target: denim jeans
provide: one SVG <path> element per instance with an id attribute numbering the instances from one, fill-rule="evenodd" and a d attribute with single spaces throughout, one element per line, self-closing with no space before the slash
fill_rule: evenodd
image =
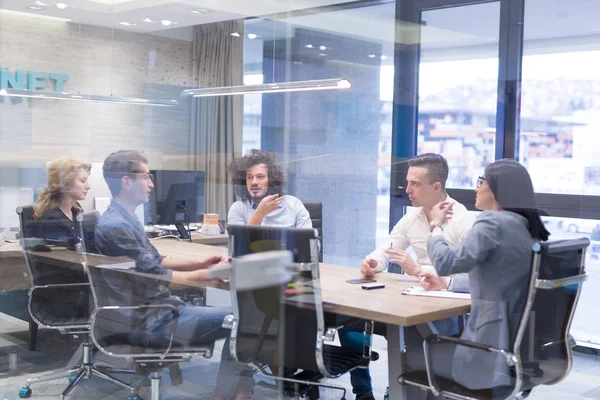
<path id="1" fill-rule="evenodd" d="M 364 323 L 342 327 L 338 332 L 340 342 L 343 348 L 344 347 L 356 349 L 362 352 L 364 341 L 364 335 L 363 331 Z M 372 392 L 372 383 L 369 369 L 357 368 L 350 372 L 350 376 L 353 393 L 357 395 L 364 394 Z"/>

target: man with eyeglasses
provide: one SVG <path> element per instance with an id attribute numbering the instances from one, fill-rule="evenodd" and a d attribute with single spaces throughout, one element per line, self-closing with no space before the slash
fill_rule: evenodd
<path id="1" fill-rule="evenodd" d="M 446 159 L 438 154 L 429 153 L 417 156 L 409 161 L 406 192 L 415 209 L 409 210 L 397 223 L 383 244 L 365 258 L 360 266 L 363 277 L 370 278 L 387 269 L 393 273 L 404 273 L 414 276 L 424 273 L 437 274 L 429 258 L 427 251 L 427 240 L 431 231 L 438 226 L 429 216 L 431 209 L 437 204 L 443 201 L 453 203 L 453 217 L 440 226 L 448 243 L 452 246 L 458 244 L 466 235 L 475 221 L 475 216 L 469 213 L 465 206 L 450 198 L 446 192 L 446 185 L 449 169 Z M 350 372 L 354 392 L 357 400 L 373 400 L 370 374 L 368 369 L 356 369 Z M 440 334 L 449 335 L 458 333 L 458 318 L 452 318 L 433 322 Z M 468 291 L 468 281 L 465 276 L 455 280 L 450 277 L 445 279 L 447 288 L 454 291 Z M 355 340 L 356 333 L 350 329 L 340 331 L 340 341 L 345 346 L 362 344 L 362 336 Z M 414 335 L 407 335 L 407 348 L 411 337 L 415 341 L 410 346 L 418 345 L 422 339 L 416 331 Z M 416 263 L 407 251 L 408 247 L 412 247 L 417 257 Z M 375 323 L 375 333 L 385 334 L 380 325 Z"/>
<path id="2" fill-rule="evenodd" d="M 160 254 L 146 236 L 142 225 L 135 215 L 136 207 L 147 202 L 154 187 L 147 160 L 139 151 L 119 151 L 109 155 L 103 163 L 103 175 L 113 197 L 110 205 L 101 217 L 95 230 L 96 246 L 101 253 L 108 256 L 127 256 L 135 261 L 136 280 L 134 293 L 129 293 L 121 287 L 121 281 L 110 282 L 115 296 L 123 303 L 123 298 L 131 297 L 127 302 L 151 306 L 138 313 L 139 321 L 132 328 L 129 338 L 132 344 L 145 347 L 163 347 L 169 344 L 171 327 L 176 324 L 173 330 L 173 341 L 188 346 L 213 342 L 219 339 L 227 338 L 221 357 L 216 383 L 214 400 L 234 399 L 239 400 L 250 399 L 253 382 L 252 370 L 234 361 L 229 349 L 229 330 L 222 328 L 223 319 L 232 312 L 231 307 L 204 307 L 187 304 L 178 297 L 171 295 L 170 289 L 194 286 L 199 282 L 209 280 L 209 269 L 224 260 L 218 255 L 202 260 L 179 258 L 173 259 Z M 177 318 L 169 308 L 156 306 L 165 304 L 177 307 Z M 215 380 L 207 379 L 205 384 Z"/>

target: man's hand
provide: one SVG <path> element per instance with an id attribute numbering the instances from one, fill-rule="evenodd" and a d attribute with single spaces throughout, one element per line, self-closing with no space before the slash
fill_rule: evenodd
<path id="1" fill-rule="evenodd" d="M 276 210 L 283 199 L 283 196 L 279 197 L 279 194 L 274 194 L 265 197 L 261 201 L 255 211 L 255 213 L 263 217 L 267 215 Z"/>
<path id="2" fill-rule="evenodd" d="M 365 258 L 361 264 L 361 268 L 360 269 L 363 276 L 363 277 L 367 278 L 371 278 L 376 275 L 379 271 L 377 269 L 377 261 L 369 258 Z"/>
<path id="3" fill-rule="evenodd" d="M 397 264 L 403 269 L 405 273 L 412 276 L 416 276 L 423 271 L 422 270 L 421 266 L 416 264 L 413 260 L 411 256 L 406 251 L 397 249 L 386 249 L 385 252 L 391 255 L 389 262 Z"/>
<path id="4" fill-rule="evenodd" d="M 204 269 L 209 268 L 224 261 L 223 257 L 219 256 L 212 256 L 202 261 L 199 261 L 199 268 L 197 269 Z"/>
<path id="5" fill-rule="evenodd" d="M 444 290 L 448 288 L 448 277 L 441 277 L 428 273 L 422 273 L 418 275 L 421 280 L 420 285 L 426 290 L 431 290 L 435 291 Z"/>
<path id="6" fill-rule="evenodd" d="M 447 220 L 452 218 L 453 211 L 453 207 L 454 203 L 448 202 L 440 202 L 434 206 L 430 212 L 430 217 L 431 221 L 437 221 L 443 224 Z"/>

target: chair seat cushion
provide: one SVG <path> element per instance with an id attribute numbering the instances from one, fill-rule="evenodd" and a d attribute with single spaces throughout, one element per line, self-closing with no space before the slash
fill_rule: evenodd
<path id="1" fill-rule="evenodd" d="M 166 343 L 161 344 L 151 343 L 147 346 L 143 346 L 137 343 L 132 343 L 130 335 L 125 333 L 118 333 L 106 336 L 101 339 L 100 344 L 104 350 L 108 351 L 114 354 L 123 355 L 134 355 L 138 354 L 158 355 L 164 353 L 168 347 Z M 196 353 L 201 353 L 208 352 L 209 358 L 212 354 L 214 346 L 214 342 L 198 342 L 184 343 L 174 340 L 169 351 L 171 353 L 183 352 Z"/>
<path id="2" fill-rule="evenodd" d="M 513 387 L 508 386 L 504 386 L 487 389 L 477 390 L 468 389 L 453 381 L 442 377 L 436 377 L 437 382 L 439 387 L 442 391 L 446 391 L 469 397 L 474 399 L 483 400 L 503 399 L 512 392 Z M 427 374 L 425 371 L 414 371 L 403 374 L 402 377 L 404 381 L 429 386 Z"/>
<path id="3" fill-rule="evenodd" d="M 327 369 L 332 375 L 338 375 L 343 374 L 353 369 L 358 366 L 368 366 L 369 360 L 368 358 L 363 358 L 362 352 L 352 348 L 335 346 L 333 345 L 325 345 L 324 347 L 323 356 L 324 362 Z"/>
<path id="4" fill-rule="evenodd" d="M 75 307 L 67 308 L 65 306 L 56 304 L 43 304 L 39 301 L 33 301 L 31 304 L 31 312 L 33 316 L 43 324 L 49 326 L 57 328 L 73 326 L 74 327 L 89 328 L 90 323 L 90 319 L 86 312 L 82 312 L 82 310 Z"/>

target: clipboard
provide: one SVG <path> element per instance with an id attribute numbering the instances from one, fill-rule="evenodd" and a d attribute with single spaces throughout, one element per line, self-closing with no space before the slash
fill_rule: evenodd
<path id="1" fill-rule="evenodd" d="M 419 286 L 411 286 L 403 291 L 402 295 L 420 296 L 429 297 L 448 298 L 457 299 L 470 300 L 471 298 L 470 293 L 458 293 L 450 291 L 445 290 L 441 291 L 427 291 Z"/>

